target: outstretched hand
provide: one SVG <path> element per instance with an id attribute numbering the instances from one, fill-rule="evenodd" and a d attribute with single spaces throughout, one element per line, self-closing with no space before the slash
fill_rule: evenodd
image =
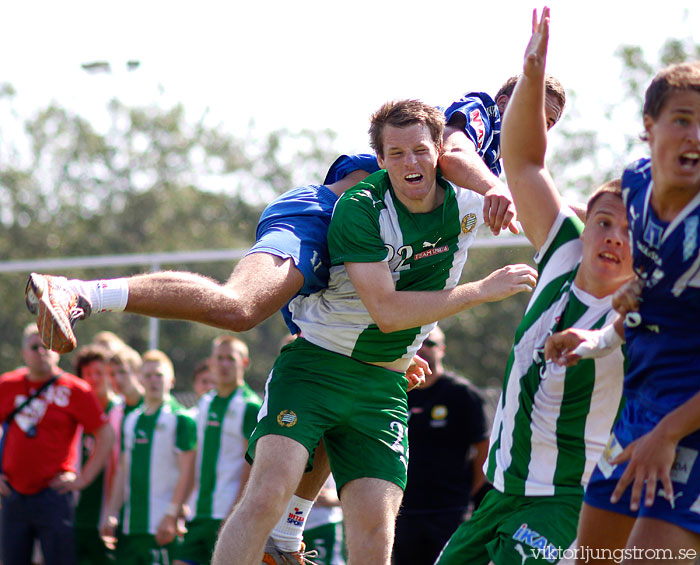
<path id="1" fill-rule="evenodd" d="M 533 10 L 532 21 L 532 34 L 529 42 L 526 48 L 524 60 L 524 74 L 533 77 L 538 77 L 543 75 L 545 71 L 546 58 L 549 34 L 549 25 L 550 11 L 549 7 L 545 6 L 542 11 L 541 17 L 538 22 L 537 13 L 537 9 Z"/>
<path id="2" fill-rule="evenodd" d="M 657 485 L 659 480 L 663 488 L 658 493 L 666 498 L 673 508 L 675 498 L 670 473 L 676 454 L 677 442 L 665 436 L 661 428 L 657 425 L 654 429 L 631 443 L 617 456 L 609 462 L 614 465 L 629 461 L 628 465 L 618 482 L 611 496 L 611 502 L 616 503 L 631 483 L 632 485 L 630 507 L 632 511 L 638 510 L 644 489 L 644 506 L 652 506 L 657 492 Z"/>
<path id="3" fill-rule="evenodd" d="M 515 234 L 519 233 L 516 211 L 512 196 L 508 190 L 504 187 L 497 186 L 486 192 L 484 200 L 484 219 L 485 223 L 491 230 L 493 235 L 497 235 L 506 228 Z"/>
<path id="4" fill-rule="evenodd" d="M 507 265 L 493 272 L 485 278 L 478 282 L 485 297 L 485 302 L 493 302 L 502 300 L 520 292 L 532 292 L 537 282 L 538 275 L 537 271 L 528 265 L 524 264 Z"/>
<path id="5" fill-rule="evenodd" d="M 645 284 L 642 279 L 636 277 L 617 290 L 613 296 L 612 303 L 614 310 L 624 317 L 629 313 L 638 311 L 641 299 L 640 296 Z"/>

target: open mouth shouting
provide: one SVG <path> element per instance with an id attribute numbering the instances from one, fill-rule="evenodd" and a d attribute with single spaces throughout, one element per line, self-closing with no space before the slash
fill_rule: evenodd
<path id="1" fill-rule="evenodd" d="M 419 184 L 423 179 L 423 175 L 419 173 L 412 173 L 405 176 L 404 179 L 407 183 L 412 184 Z"/>
<path id="2" fill-rule="evenodd" d="M 700 153 L 695 151 L 686 151 L 679 157 L 679 161 L 681 169 L 688 172 L 692 171 L 696 169 L 700 163 Z"/>

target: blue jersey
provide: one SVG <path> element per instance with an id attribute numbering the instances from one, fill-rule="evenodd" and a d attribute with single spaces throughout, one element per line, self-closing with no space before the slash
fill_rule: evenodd
<path id="1" fill-rule="evenodd" d="M 671 223 L 661 221 L 652 209 L 650 202 L 652 190 L 650 159 L 641 159 L 627 168 L 622 178 L 623 199 L 627 209 L 635 273 L 645 281 L 641 296 L 639 316 L 629 315 L 626 322 L 626 336 L 629 367 L 625 380 L 624 395 L 660 418 L 687 400 L 700 390 L 700 332 L 697 325 L 700 315 L 700 194 L 695 197 Z"/>
<path id="2" fill-rule="evenodd" d="M 501 120 L 499 110 L 495 102 L 488 94 L 481 92 L 468 92 L 444 110 L 447 123 L 456 114 L 462 114 L 466 120 L 465 132 L 475 145 L 476 150 L 484 162 L 497 177 L 501 175 L 500 154 L 500 138 Z"/>

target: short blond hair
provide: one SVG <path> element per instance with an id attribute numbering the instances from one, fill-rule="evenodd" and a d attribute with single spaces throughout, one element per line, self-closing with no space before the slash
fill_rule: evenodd
<path id="1" fill-rule="evenodd" d="M 249 350 L 245 342 L 239 338 L 235 336 L 228 334 L 223 334 L 214 339 L 212 345 L 212 351 L 218 346 L 225 343 L 230 345 L 234 350 L 239 352 L 245 359 L 249 359 Z"/>
<path id="2" fill-rule="evenodd" d="M 172 362 L 168 355 L 161 350 L 153 349 L 145 352 L 142 356 L 142 366 L 149 362 L 156 362 L 163 366 L 167 367 L 167 369 L 172 377 L 174 377 L 174 367 Z"/>

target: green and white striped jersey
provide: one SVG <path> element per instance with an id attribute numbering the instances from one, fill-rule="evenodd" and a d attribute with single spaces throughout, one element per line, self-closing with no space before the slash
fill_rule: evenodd
<path id="1" fill-rule="evenodd" d="M 144 414 L 144 404 L 129 413 L 125 420 L 123 428 L 123 450 L 126 469 L 126 482 L 122 529 L 125 534 L 155 534 L 159 524 L 166 512 L 174 491 L 180 472 L 178 457 L 180 452 L 193 450 L 196 446 L 196 424 L 184 408 L 173 402 L 166 400 L 154 414 Z"/>
<path id="2" fill-rule="evenodd" d="M 569 208 L 565 207 L 560 212 L 550 231 L 547 240 L 535 257 L 539 270 L 539 279 L 522 321 L 517 328 L 493 425 L 488 458 L 484 466 L 485 474 L 499 491 L 509 494 L 540 496 L 564 494 L 582 494 L 594 467 L 605 446 L 621 403 L 624 358 L 620 348 L 602 358 L 581 360 L 576 366 L 568 368 L 544 361 L 544 345 L 547 337 L 557 331 L 573 326 L 585 329 L 601 328 L 617 316 L 611 308 L 612 296 L 598 299 L 578 288 L 573 282 L 582 258 L 581 234 L 584 226 Z"/>
<path id="3" fill-rule="evenodd" d="M 344 266 L 344 262 L 387 262 L 397 290 L 429 291 L 453 288 L 458 282 L 470 247 L 483 220 L 483 197 L 473 191 L 457 187 L 438 176 L 438 190 L 446 191 L 443 204 L 431 212 L 419 214 L 410 213 L 395 195 L 386 171 L 380 170 L 343 194 L 336 204 L 328 234 L 328 242 L 331 261 L 329 288 L 308 296 L 299 296 L 289 303 L 293 318 L 307 340 L 323 348 L 366 362 L 392 362 L 402 358 L 411 359 L 435 323 L 391 333 L 382 333 L 372 319 L 352 284 Z"/>
<path id="4" fill-rule="evenodd" d="M 223 519 L 229 514 L 239 488 L 240 479 L 245 461 L 244 457 L 250 435 L 256 424 L 261 401 L 258 395 L 246 384 L 242 384 L 230 396 L 222 397 L 213 390 L 203 396 L 198 403 L 197 428 L 197 443 L 199 447 L 196 458 L 195 477 L 195 489 L 192 495 L 190 506 L 195 512 L 195 518 L 206 518 Z"/>

